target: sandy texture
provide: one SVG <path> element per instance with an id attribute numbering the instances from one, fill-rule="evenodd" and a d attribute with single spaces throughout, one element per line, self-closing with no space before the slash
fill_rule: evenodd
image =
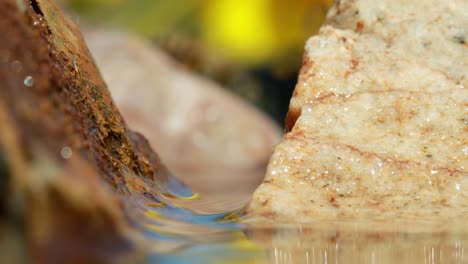
<path id="1" fill-rule="evenodd" d="M 387 220 L 397 219 L 424 219 L 435 216 L 448 219 L 468 214 L 468 107 L 467 74 L 468 70 L 467 44 L 468 2 L 459 0 L 445 1 L 366 1 L 346 0 L 337 1 L 329 13 L 326 25 L 321 28 L 319 35 L 308 39 L 303 65 L 291 103 L 287 119 L 287 133 L 273 154 L 265 180 L 255 193 L 252 202 L 246 207 L 246 218 L 251 219 L 309 222 L 319 219 L 350 219 L 361 218 Z"/>

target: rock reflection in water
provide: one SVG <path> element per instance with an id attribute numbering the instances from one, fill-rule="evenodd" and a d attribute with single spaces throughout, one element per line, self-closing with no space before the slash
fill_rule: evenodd
<path id="1" fill-rule="evenodd" d="M 468 244 L 468 236 L 464 233 L 454 232 L 420 233 L 389 231 L 366 231 L 359 228 L 346 230 L 338 228 L 334 229 L 307 227 L 295 227 L 279 229 L 252 229 L 249 233 L 249 238 L 256 243 L 267 249 L 267 263 L 287 264 L 292 263 L 370 263 L 374 264 L 399 263 L 467 263 L 468 260 L 464 254 Z"/>
<path id="2" fill-rule="evenodd" d="M 126 201 L 125 211 L 135 231 L 135 239 L 145 250 L 145 263 L 272 263 L 276 264 L 325 263 L 369 263 L 374 264 L 397 263 L 468 263 L 464 252 L 468 247 L 468 234 L 462 221 L 448 223 L 434 222 L 416 223 L 402 222 L 386 223 L 374 221 L 362 222 L 357 221 L 341 222 L 321 221 L 307 225 L 289 225 L 267 224 L 262 225 L 247 223 L 238 217 L 238 211 L 228 211 L 224 213 L 212 214 L 195 213 L 190 206 L 204 203 L 202 196 L 198 196 L 175 180 L 161 187 L 160 194 L 141 193 L 135 194 Z"/>

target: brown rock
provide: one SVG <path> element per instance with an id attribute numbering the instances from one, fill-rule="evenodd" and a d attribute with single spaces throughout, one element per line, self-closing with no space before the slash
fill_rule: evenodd
<path id="1" fill-rule="evenodd" d="M 121 197 L 150 190 L 157 180 L 167 180 L 167 174 L 145 139 L 129 130 L 114 104 L 77 28 L 49 1 L 3 0 L 0 4 L 0 30 L 2 37 L 0 44 L 0 192 L 0 219 L 3 224 L 0 230 L 0 246 L 9 245 L 18 251 L 6 251 L 10 256 L 1 255 L 3 260 L 14 258 L 16 262 L 27 261 L 28 257 L 38 263 L 88 263 L 104 263 L 135 256 L 136 250 L 128 237 L 128 228 L 121 209 Z"/>

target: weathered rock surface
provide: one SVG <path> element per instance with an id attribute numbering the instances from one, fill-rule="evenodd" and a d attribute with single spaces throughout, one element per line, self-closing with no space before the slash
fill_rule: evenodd
<path id="1" fill-rule="evenodd" d="M 273 147 L 279 140 L 281 131 L 267 116 L 241 100 L 213 82 L 190 73 L 159 49 L 125 33 L 94 29 L 85 31 L 85 38 L 116 103 L 130 127 L 144 134 L 155 148 L 163 161 L 173 173 L 202 195 L 204 202 L 212 204 L 223 201 L 217 208 L 223 211 L 240 208 L 250 197 L 255 188 L 259 185 L 265 174 L 265 169 Z M 212 206 L 205 205 L 205 210 Z"/>
<path id="2" fill-rule="evenodd" d="M 468 214 L 468 92 L 467 88 L 468 57 L 466 40 L 468 32 L 468 3 L 462 0 L 440 1 L 387 1 L 344 0 L 336 1 L 318 35 L 309 39 L 299 80 L 292 99 L 287 119 L 287 133 L 273 154 L 266 177 L 246 209 L 246 217 L 252 219 L 306 222 L 323 219 L 428 220 L 435 218 L 448 219 L 460 219 Z"/>
<path id="3" fill-rule="evenodd" d="M 106 87 L 76 27 L 49 1 L 1 0 L 0 5 L 0 30 L 2 37 L 0 44 L 0 240 L 1 259 L 7 263 L 58 263 L 116 263 L 128 258 L 131 263 L 135 263 L 135 249 L 128 236 L 127 222 L 123 214 L 121 197 L 153 190 L 156 180 L 163 181 L 167 179 L 166 172 L 144 138 L 129 130 L 114 104 Z"/>

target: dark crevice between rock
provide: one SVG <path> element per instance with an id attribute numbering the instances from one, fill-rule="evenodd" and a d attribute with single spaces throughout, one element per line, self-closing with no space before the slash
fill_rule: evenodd
<path id="1" fill-rule="evenodd" d="M 36 0 L 30 0 L 29 2 L 31 6 L 35 12 L 36 13 L 39 15 L 44 16 L 42 11 L 39 5 Z"/>

